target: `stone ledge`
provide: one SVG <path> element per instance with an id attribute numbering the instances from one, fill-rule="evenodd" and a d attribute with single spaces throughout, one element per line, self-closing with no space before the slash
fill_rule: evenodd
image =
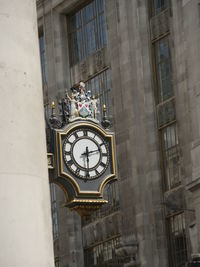
<path id="1" fill-rule="evenodd" d="M 200 189 L 200 177 L 197 178 L 191 182 L 186 185 L 186 190 L 188 190 L 192 192 L 193 192 Z"/>

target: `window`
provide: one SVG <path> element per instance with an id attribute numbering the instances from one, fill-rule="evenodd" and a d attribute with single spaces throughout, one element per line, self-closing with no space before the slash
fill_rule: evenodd
<path id="1" fill-rule="evenodd" d="M 58 236 L 58 216 L 57 211 L 56 194 L 56 185 L 51 183 L 50 186 L 51 203 L 52 220 L 53 228 L 53 237 L 55 240 Z"/>
<path id="2" fill-rule="evenodd" d="M 163 159 L 164 167 L 164 172 L 166 189 L 169 190 L 181 184 L 180 175 L 180 163 L 179 150 L 177 132 L 176 128 L 176 124 L 172 124 L 171 126 L 165 127 L 165 128 L 161 130 L 162 148 Z"/>
<path id="3" fill-rule="evenodd" d="M 119 244 L 120 240 L 120 237 L 117 237 L 112 239 L 101 243 L 95 246 L 85 249 L 84 250 L 84 255 L 85 267 L 120 267 L 124 266 L 123 263 L 124 262 L 122 259 L 118 259 L 116 256 L 115 251 L 115 247 Z"/>
<path id="4" fill-rule="evenodd" d="M 119 188 L 118 183 L 117 181 L 107 185 L 104 190 L 104 197 L 107 201 L 108 199 L 108 204 L 106 204 L 100 209 L 95 212 L 93 212 L 90 216 L 86 217 L 83 218 L 82 223 L 84 225 L 91 223 L 91 222 L 108 215 L 118 210 L 119 210 Z"/>
<path id="5" fill-rule="evenodd" d="M 158 103 L 160 103 L 168 99 L 174 95 L 173 91 L 172 82 L 171 67 L 171 63 L 169 51 L 169 46 L 168 37 L 166 37 L 156 42 L 154 46 L 155 46 L 155 61 L 156 75 L 156 79 L 157 85 L 156 83 L 157 93 Z"/>
<path id="6" fill-rule="evenodd" d="M 165 185 L 165 190 L 169 190 L 174 188 L 181 184 L 180 165 L 180 159 L 178 139 L 176 122 L 175 101 L 172 82 L 171 59 L 170 60 L 169 43 L 168 36 L 167 36 L 153 43 L 155 59 L 155 72 L 157 109 L 157 115 L 158 127 L 160 132 L 161 140 L 161 149 L 163 160 L 163 165 Z M 173 122 L 174 124 L 168 125 Z"/>
<path id="7" fill-rule="evenodd" d="M 181 214 L 171 216 L 168 220 L 168 225 L 170 236 L 169 234 L 170 250 L 173 264 L 171 265 L 174 267 L 182 267 L 186 266 L 187 256 L 186 238 L 185 229 L 185 218 L 184 213 L 179 213 Z"/>
<path id="8" fill-rule="evenodd" d="M 168 0 L 148 0 L 150 1 L 151 9 L 151 16 L 153 16 L 157 15 L 161 12 L 167 8 L 168 8 Z"/>
<path id="9" fill-rule="evenodd" d="M 90 90 L 93 96 L 99 96 L 100 101 L 99 102 L 99 113 L 100 111 L 99 117 L 99 121 L 101 121 L 102 117 L 102 108 L 104 104 L 106 105 L 107 109 L 107 114 L 110 118 L 111 116 L 111 104 L 110 85 L 110 73 L 109 69 L 107 69 L 89 80 L 86 83 L 86 89 L 87 91 Z"/>
<path id="10" fill-rule="evenodd" d="M 89 55 L 105 46 L 107 42 L 106 35 L 106 31 L 104 11 L 104 0 L 93 0 L 92 2 L 77 12 L 69 18 L 69 40 L 71 59 L 71 64 L 73 65 L 81 61 Z"/>
<path id="11" fill-rule="evenodd" d="M 41 66 L 42 78 L 43 88 L 44 86 L 47 82 L 47 69 L 46 64 L 45 49 L 45 45 L 44 36 L 42 33 L 39 37 L 39 42 L 40 58 Z"/>

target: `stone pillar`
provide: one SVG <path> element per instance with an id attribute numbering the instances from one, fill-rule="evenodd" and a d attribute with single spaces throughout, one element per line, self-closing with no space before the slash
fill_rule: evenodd
<path id="1" fill-rule="evenodd" d="M 137 260 L 141 267 L 153 267 L 160 266 L 164 267 L 168 266 L 167 249 L 162 210 L 162 195 L 161 178 L 159 160 L 159 149 L 157 137 L 157 132 L 155 116 L 155 105 L 152 85 L 151 46 L 149 42 L 149 30 L 148 9 L 147 0 L 138 1 L 130 0 L 124 1 L 106 0 L 105 4 L 108 39 L 108 48 L 111 64 L 111 79 L 113 91 L 113 117 L 116 118 L 114 122 L 116 137 L 116 145 L 118 165 L 118 174 L 120 185 L 120 205 L 122 217 L 122 232 L 121 253 L 128 255 L 132 254 L 134 259 L 137 255 Z M 128 265 L 133 265 L 133 258 Z"/>
<path id="2" fill-rule="evenodd" d="M 43 110 L 42 91 L 37 32 L 37 28 L 35 0 L 11 0 L 13 1 L 2 0 L 0 3 L 0 30 L 1 34 L 0 51 L 0 133 L 0 184 L 0 216 L 1 220 L 0 227 L 0 266 L 13 267 L 49 267 L 54 266 L 53 259 L 53 250 L 50 209 L 50 201 L 47 166 Z"/>

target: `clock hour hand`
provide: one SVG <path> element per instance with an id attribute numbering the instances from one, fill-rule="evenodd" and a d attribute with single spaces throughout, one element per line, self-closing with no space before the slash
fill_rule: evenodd
<path id="1" fill-rule="evenodd" d="M 86 147 L 86 151 L 80 155 L 84 156 L 87 156 L 88 157 L 89 152 L 88 147 Z"/>
<path id="2" fill-rule="evenodd" d="M 86 178 L 89 178 L 89 151 L 87 146 L 86 149 L 86 157 L 87 165 Z"/>

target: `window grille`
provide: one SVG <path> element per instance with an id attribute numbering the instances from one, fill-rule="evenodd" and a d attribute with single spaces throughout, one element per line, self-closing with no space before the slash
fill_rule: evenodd
<path id="1" fill-rule="evenodd" d="M 169 123 L 176 120 L 175 107 L 175 98 L 173 97 L 169 99 L 168 100 L 157 105 L 157 116 L 158 126 L 159 128 L 164 126 Z"/>
<path id="2" fill-rule="evenodd" d="M 153 16 L 157 15 L 167 8 L 168 8 L 169 2 L 168 4 L 168 0 L 150 0 L 150 4 L 151 16 Z"/>
<path id="3" fill-rule="evenodd" d="M 171 125 L 162 129 L 161 132 L 162 148 L 163 160 L 164 170 L 165 182 L 166 190 L 168 190 L 172 189 L 176 187 L 181 184 L 180 165 L 179 147 L 177 133 L 176 125 L 175 123 Z"/>
<path id="4" fill-rule="evenodd" d="M 39 42 L 40 58 L 41 65 L 42 81 L 43 86 L 44 88 L 44 84 L 45 86 L 47 82 L 47 68 L 46 64 L 47 64 L 46 60 L 45 51 L 45 43 L 44 36 L 43 33 L 40 37 L 39 35 Z"/>
<path id="5" fill-rule="evenodd" d="M 99 117 L 99 121 L 101 121 L 102 117 L 102 108 L 104 104 L 106 105 L 107 109 L 107 114 L 110 119 L 111 119 L 112 115 L 111 104 L 111 97 L 110 92 L 111 88 L 110 81 L 110 70 L 108 69 L 100 73 L 94 77 L 86 81 L 86 91 L 90 90 L 92 95 L 97 96 L 95 97 L 99 96 L 99 113 L 100 111 Z"/>
<path id="6" fill-rule="evenodd" d="M 56 239 L 58 236 L 58 215 L 57 210 L 56 193 L 56 185 L 52 183 L 51 182 L 50 187 L 51 204 L 52 221 L 53 234 L 53 238 Z"/>
<path id="7" fill-rule="evenodd" d="M 156 85 L 157 91 L 156 89 L 158 103 L 160 103 L 168 99 L 174 95 L 172 83 L 171 63 L 169 51 L 169 45 L 168 36 L 165 37 L 158 41 L 154 44 L 155 50 L 155 59 L 156 79 Z"/>
<path id="8" fill-rule="evenodd" d="M 119 244 L 120 240 L 120 237 L 116 237 L 107 241 L 102 242 L 89 248 L 84 249 L 84 255 L 85 267 L 120 267 L 124 266 L 125 260 L 126 259 L 118 258 L 117 257 L 115 253 L 115 247 Z"/>
<path id="9" fill-rule="evenodd" d="M 171 216 L 168 220 L 169 235 L 170 251 L 172 259 L 172 266 L 175 267 L 182 267 L 186 266 L 187 258 L 187 249 L 186 242 L 185 223 L 185 218 L 184 213 L 182 213 Z"/>
<path id="10" fill-rule="evenodd" d="M 106 45 L 107 41 L 106 34 L 106 27 L 104 11 L 104 0 L 94 0 L 83 8 L 71 16 L 69 18 L 69 41 L 71 60 L 71 66 L 81 61 L 89 55 L 102 48 Z"/>

